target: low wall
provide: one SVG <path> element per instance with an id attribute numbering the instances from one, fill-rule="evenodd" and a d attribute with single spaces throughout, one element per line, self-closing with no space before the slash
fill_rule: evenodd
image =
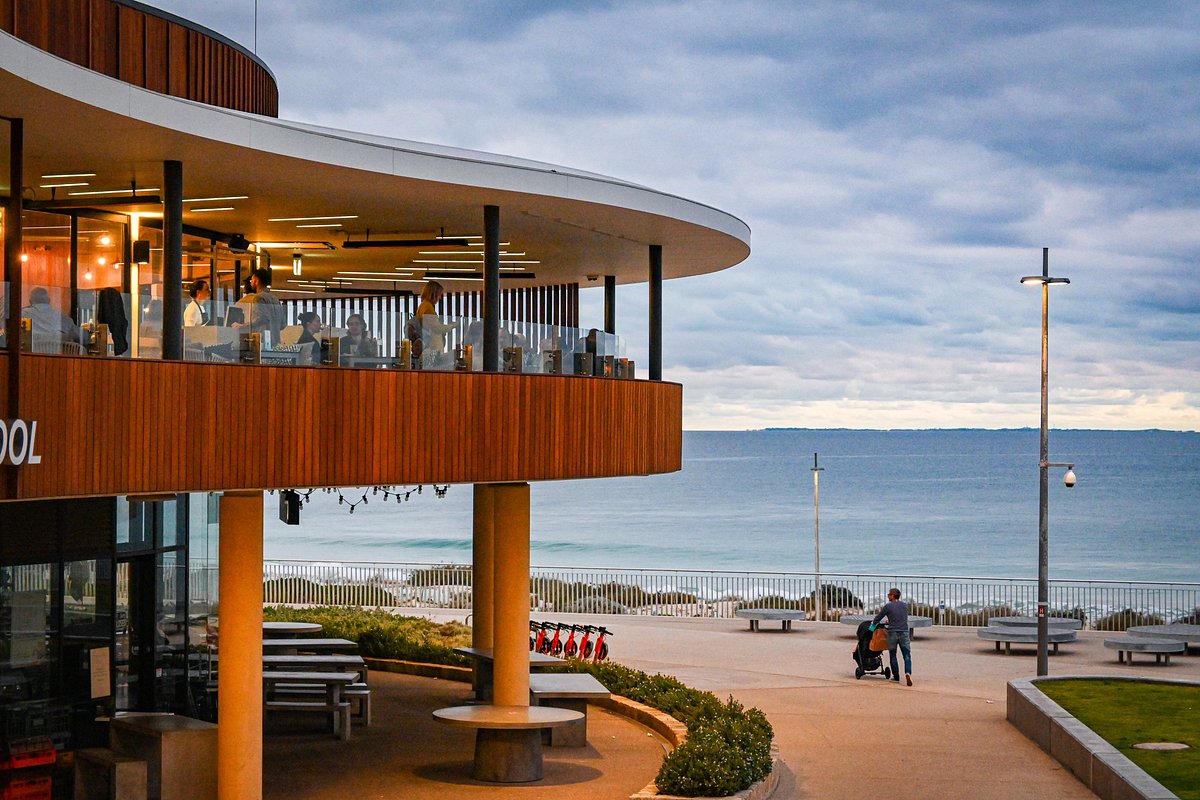
<path id="1" fill-rule="evenodd" d="M 1116 748 L 1078 720 L 1037 688 L 1036 682 L 1066 680 L 1119 680 L 1194 686 L 1200 686 L 1196 681 L 1127 677 L 1057 676 L 1052 678 L 1012 680 L 1007 685 L 1007 720 L 1058 761 L 1102 800 L 1178 800 L 1177 796 L 1145 772 Z"/>

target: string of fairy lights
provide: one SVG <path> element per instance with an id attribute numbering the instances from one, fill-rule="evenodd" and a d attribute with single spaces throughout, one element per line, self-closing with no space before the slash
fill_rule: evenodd
<path id="1" fill-rule="evenodd" d="M 388 485 L 367 487 L 361 495 L 356 497 L 354 493 L 348 496 L 341 488 L 310 488 L 306 490 L 293 489 L 289 490 L 295 494 L 303 505 L 307 505 L 311 500 L 314 493 L 337 496 L 339 506 L 348 506 L 349 513 L 353 514 L 359 505 L 369 505 L 369 497 L 377 497 L 382 495 L 382 503 L 394 499 L 397 504 L 410 501 L 414 495 L 423 495 L 424 485 L 410 486 L 400 486 Z M 431 487 L 437 499 L 443 499 L 450 488 L 449 484 L 443 485 L 432 484 Z"/>

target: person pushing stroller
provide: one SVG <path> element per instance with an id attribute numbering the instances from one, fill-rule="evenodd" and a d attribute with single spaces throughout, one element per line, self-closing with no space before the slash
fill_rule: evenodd
<path id="1" fill-rule="evenodd" d="M 909 626 L 909 606 L 900 600 L 901 594 L 899 588 L 891 588 L 888 593 L 888 601 L 874 618 L 869 629 L 873 632 L 883 619 L 887 618 L 888 643 L 892 680 L 896 682 L 900 681 L 896 650 L 898 646 L 903 655 L 905 680 L 907 686 L 912 686 L 911 641 L 911 634 Z"/>

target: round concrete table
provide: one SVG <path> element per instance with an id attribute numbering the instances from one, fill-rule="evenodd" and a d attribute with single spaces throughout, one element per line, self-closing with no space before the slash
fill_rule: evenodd
<path id="1" fill-rule="evenodd" d="M 322 625 L 318 623 L 306 622 L 262 622 L 264 638 L 282 638 L 291 637 L 301 634 L 307 634 L 318 633 L 322 631 Z"/>
<path id="2" fill-rule="evenodd" d="M 1118 662 L 1133 664 L 1133 652 L 1149 653 L 1155 655 L 1156 663 L 1162 663 L 1165 656 L 1166 664 L 1170 665 L 1170 653 L 1186 653 L 1186 644 L 1183 640 L 1152 637 L 1124 636 L 1105 638 L 1104 643 L 1104 648 L 1118 650 Z"/>
<path id="3" fill-rule="evenodd" d="M 1038 620 L 1037 616 L 1000 616 L 989 618 L 987 622 L 989 626 L 995 626 L 1025 628 L 1036 628 Z M 1047 617 L 1048 626 L 1053 629 L 1060 629 L 1081 630 L 1082 622 L 1077 619 L 1069 617 Z"/>
<path id="4" fill-rule="evenodd" d="M 436 721 L 452 726 L 476 729 L 474 764 L 474 776 L 477 780 L 500 783 L 514 783 L 540 780 L 543 776 L 543 764 L 541 730 L 568 724 L 583 718 L 583 714 L 577 711 L 547 706 L 513 706 L 476 705 L 442 708 L 432 712 Z"/>
<path id="5" fill-rule="evenodd" d="M 1139 637 L 1171 639 L 1182 641 L 1191 646 L 1200 645 L 1200 624 L 1173 623 L 1171 624 L 1137 626 L 1131 627 L 1126 630 L 1127 635 Z"/>
<path id="6" fill-rule="evenodd" d="M 875 614 L 844 614 L 838 619 L 842 624 L 855 626 L 856 627 L 864 621 L 869 622 L 874 619 Z M 915 615 L 909 615 L 909 622 L 910 634 L 915 638 L 915 628 L 933 627 L 933 619 L 930 617 Z"/>

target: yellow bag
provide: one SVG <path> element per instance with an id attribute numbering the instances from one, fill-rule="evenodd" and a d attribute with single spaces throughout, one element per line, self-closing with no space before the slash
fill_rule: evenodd
<path id="1" fill-rule="evenodd" d="M 883 627 L 877 627 L 873 633 L 870 645 L 870 650 L 876 652 L 880 652 L 888 650 L 888 630 Z"/>

